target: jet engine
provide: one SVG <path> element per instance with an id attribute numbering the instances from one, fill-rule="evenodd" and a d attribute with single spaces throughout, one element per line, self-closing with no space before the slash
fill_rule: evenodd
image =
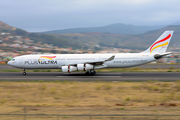
<path id="1" fill-rule="evenodd" d="M 62 68 L 62 72 L 69 72 L 70 73 L 74 71 L 77 71 L 77 67 L 73 66 L 69 66 L 71 65 L 67 66 L 62 66 L 61 70 Z"/>
<path id="2" fill-rule="evenodd" d="M 85 71 L 85 64 L 77 64 L 77 69 L 80 71 Z"/>
<path id="3" fill-rule="evenodd" d="M 83 71 L 90 70 L 94 68 L 94 65 L 88 64 L 84 63 L 86 64 L 77 64 L 77 69 L 81 71 Z"/>

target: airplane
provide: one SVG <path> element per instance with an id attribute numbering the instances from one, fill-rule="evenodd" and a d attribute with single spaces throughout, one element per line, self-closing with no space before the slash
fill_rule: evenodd
<path id="1" fill-rule="evenodd" d="M 42 54 L 36 55 L 24 55 L 16 57 L 15 57 L 10 61 L 7 63 L 10 65 L 17 68 L 22 68 L 23 70 L 23 75 L 26 75 L 25 69 L 62 69 L 62 72 L 69 73 L 73 72 L 74 71 L 86 71 L 85 75 L 95 75 L 96 73 L 95 69 L 110 68 L 123 68 L 136 66 L 152 62 L 158 60 L 158 59 L 170 56 L 173 53 L 169 52 L 165 52 L 169 44 L 172 37 L 174 31 L 165 31 L 148 49 L 142 52 L 138 53 L 120 53 L 112 54 L 114 53 L 108 54 L 54 54 L 46 55 Z"/>

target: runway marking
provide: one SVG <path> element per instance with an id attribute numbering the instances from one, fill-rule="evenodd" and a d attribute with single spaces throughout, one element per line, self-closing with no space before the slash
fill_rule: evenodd
<path id="1" fill-rule="evenodd" d="M 121 76 L 72 76 L 75 77 L 82 77 L 80 78 L 85 77 L 93 78 L 100 77 L 123 77 Z M 73 77 L 71 76 L 55 76 L 58 77 Z"/>

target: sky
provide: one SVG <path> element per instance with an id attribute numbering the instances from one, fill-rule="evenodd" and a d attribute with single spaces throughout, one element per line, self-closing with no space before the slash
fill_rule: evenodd
<path id="1" fill-rule="evenodd" d="M 146 26 L 161 25 L 168 25 L 180 21 L 180 0 L 0 0 L 0 21 L 4 22 L 12 26 L 26 30 L 29 32 L 40 32 L 44 31 L 62 29 L 82 27 L 95 27 L 104 26 L 117 23 L 129 24 L 141 26 L 146 25 Z"/>

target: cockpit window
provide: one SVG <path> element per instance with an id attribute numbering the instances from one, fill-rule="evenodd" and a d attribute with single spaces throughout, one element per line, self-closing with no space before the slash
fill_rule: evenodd
<path id="1" fill-rule="evenodd" d="M 12 59 L 12 61 L 15 61 L 15 59 Z"/>

